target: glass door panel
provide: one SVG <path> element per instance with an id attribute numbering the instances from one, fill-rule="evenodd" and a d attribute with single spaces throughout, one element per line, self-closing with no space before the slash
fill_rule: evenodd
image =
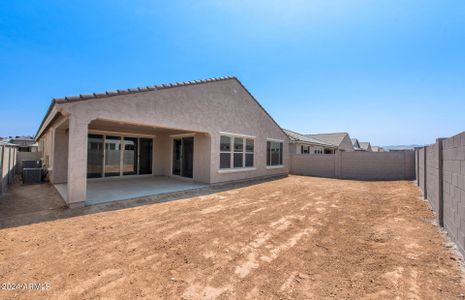
<path id="1" fill-rule="evenodd" d="M 123 175 L 136 175 L 137 173 L 137 155 L 138 151 L 137 146 L 138 143 L 137 138 L 134 138 L 124 137 L 123 142 L 124 147 L 123 156 Z"/>
<path id="2" fill-rule="evenodd" d="M 181 158 L 182 140 L 180 139 L 174 139 L 173 142 L 173 154 L 172 173 L 174 175 L 181 175 Z"/>
<path id="3" fill-rule="evenodd" d="M 103 135 L 96 135 L 88 134 L 88 144 L 87 151 L 88 149 L 87 158 L 87 178 L 97 178 L 102 177 L 103 173 Z"/>
<path id="4" fill-rule="evenodd" d="M 144 138 L 140 138 L 139 160 L 139 173 L 140 175 L 147 174 L 152 174 L 152 162 L 153 144 L 153 140 L 151 139 Z"/>
<path id="5" fill-rule="evenodd" d="M 115 136 L 106 136 L 105 141 L 105 177 L 116 176 L 120 176 L 121 172 L 121 137 Z"/>
<path id="6" fill-rule="evenodd" d="M 194 142 L 194 138 L 192 137 L 182 138 L 182 172 L 181 176 L 191 178 L 193 177 L 193 160 Z"/>

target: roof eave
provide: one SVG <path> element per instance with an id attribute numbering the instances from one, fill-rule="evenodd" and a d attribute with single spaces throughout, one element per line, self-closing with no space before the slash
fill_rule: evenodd
<path id="1" fill-rule="evenodd" d="M 58 102 L 54 99 L 53 99 L 50 104 L 48 109 L 34 137 L 34 141 L 36 141 L 36 143 L 45 130 L 45 129 L 53 119 L 58 111 L 55 108 L 55 104 Z"/>

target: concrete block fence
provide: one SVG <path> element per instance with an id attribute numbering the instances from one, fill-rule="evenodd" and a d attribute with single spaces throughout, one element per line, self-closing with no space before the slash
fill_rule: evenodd
<path id="1" fill-rule="evenodd" d="M 425 199 L 429 202 L 437 217 L 438 224 L 444 227 L 461 252 L 465 255 L 465 131 L 452 137 L 437 139 L 434 144 L 416 149 L 415 154 L 417 178 L 417 184 L 421 190 Z"/>
<path id="2" fill-rule="evenodd" d="M 15 173 L 17 154 L 17 149 L 15 146 L 5 145 L 0 145 L 0 195 L 8 190 L 8 186 L 12 183 L 14 179 Z"/>
<path id="3" fill-rule="evenodd" d="M 348 179 L 373 180 L 392 180 L 415 179 L 415 151 L 373 152 L 338 152 L 335 154 L 295 154 L 291 155 L 291 167 L 290 174 L 335 178 Z"/>

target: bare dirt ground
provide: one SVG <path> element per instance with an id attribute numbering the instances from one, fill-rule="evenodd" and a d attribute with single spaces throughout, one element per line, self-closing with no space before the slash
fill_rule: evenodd
<path id="1" fill-rule="evenodd" d="M 383 182 L 347 181 L 295 176 L 230 190 L 215 190 L 176 201 L 141 205 L 102 206 L 70 211 L 58 208 L 45 212 L 32 213 L 28 211 L 9 216 L 1 205 L 3 219 L 0 231 L 0 282 L 43 282 L 51 285 L 47 291 L 0 291 L 0 299 L 85 299 L 106 298 L 111 299 L 160 298 L 193 299 L 201 298 L 236 299 L 254 298 L 271 299 L 367 298 L 436 299 L 460 299 L 465 290 L 458 257 L 445 245 L 445 239 L 432 223 L 433 215 L 411 181 Z"/>

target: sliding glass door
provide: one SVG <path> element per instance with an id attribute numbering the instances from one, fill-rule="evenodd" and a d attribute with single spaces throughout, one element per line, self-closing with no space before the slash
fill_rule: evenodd
<path id="1" fill-rule="evenodd" d="M 121 171 L 121 137 L 115 136 L 106 136 L 105 139 L 105 177 L 120 176 Z"/>
<path id="2" fill-rule="evenodd" d="M 103 144 L 103 140 L 104 140 L 102 135 L 92 135 L 92 134 L 88 136 L 87 159 L 87 178 L 95 178 L 102 177 L 103 169 L 103 159 L 104 155 Z"/>
<path id="3" fill-rule="evenodd" d="M 139 164 L 139 173 L 140 175 L 147 174 L 152 174 L 152 162 L 153 144 L 152 139 L 141 138 L 139 139 L 140 143 Z"/>
<path id="4" fill-rule="evenodd" d="M 194 141 L 194 137 L 185 137 L 181 138 L 177 138 L 173 139 L 173 151 L 172 158 L 173 156 L 172 167 L 172 174 L 184 177 L 191 178 L 193 177 L 193 161 Z"/>
<path id="5" fill-rule="evenodd" d="M 181 156 L 182 144 L 182 140 L 180 139 L 174 139 L 173 142 L 173 159 L 172 170 L 172 174 L 175 175 L 181 176 Z"/>
<path id="6" fill-rule="evenodd" d="M 109 136 L 90 134 L 88 136 L 88 145 L 87 178 L 96 178 L 135 175 L 152 174 L 152 163 L 153 143 L 153 139 L 144 138 L 117 136 Z"/>
<path id="7" fill-rule="evenodd" d="M 123 156 L 123 175 L 137 175 L 137 169 L 138 143 L 138 139 L 136 138 L 124 137 L 123 142 L 124 147 Z"/>

